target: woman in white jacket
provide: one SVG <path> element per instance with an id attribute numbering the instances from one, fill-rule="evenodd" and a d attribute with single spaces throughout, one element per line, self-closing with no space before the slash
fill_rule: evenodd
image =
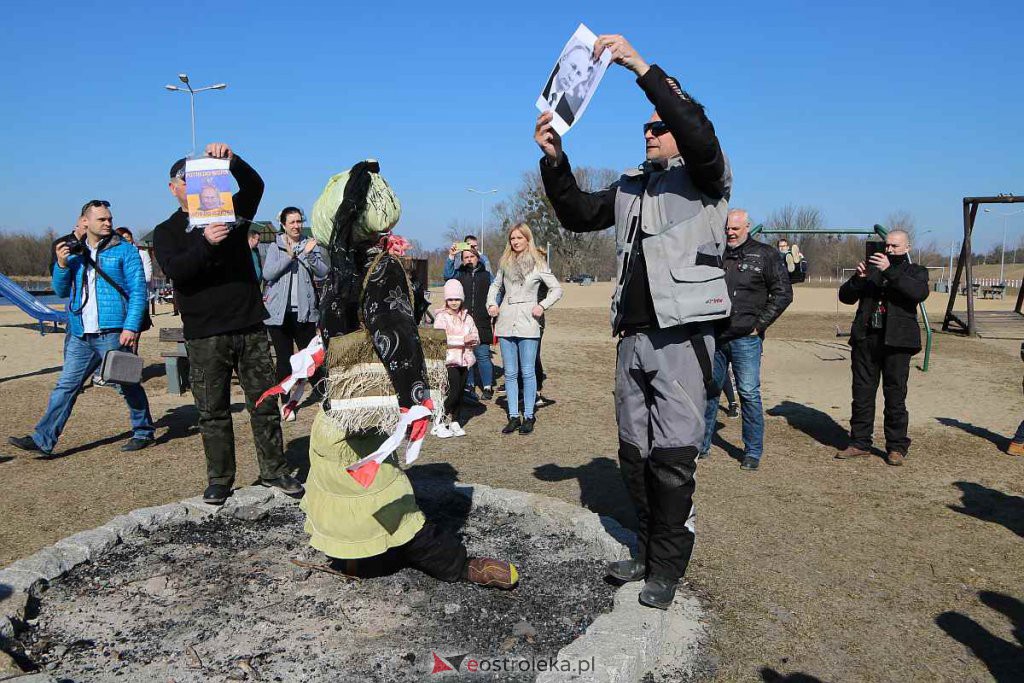
<path id="1" fill-rule="evenodd" d="M 494 329 L 499 341 L 504 367 L 509 420 L 501 433 L 508 434 L 518 430 L 521 435 L 533 432 L 535 420 L 536 383 L 535 366 L 541 330 L 539 318 L 562 297 L 562 288 L 551 272 L 546 261 L 536 248 L 530 228 L 524 223 L 518 223 L 509 230 L 508 244 L 500 261 L 498 270 L 488 292 L 488 313 L 497 319 Z M 548 287 L 548 295 L 538 303 L 538 289 L 542 282 Z M 520 375 L 522 380 L 524 414 L 520 418 L 519 407 Z M 499 292 L 503 293 L 501 306 L 496 305 Z"/>

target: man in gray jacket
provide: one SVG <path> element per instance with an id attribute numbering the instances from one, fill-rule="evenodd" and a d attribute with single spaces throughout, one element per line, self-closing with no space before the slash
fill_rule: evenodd
<path id="1" fill-rule="evenodd" d="M 547 111 L 538 118 L 534 137 L 544 154 L 539 166 L 547 195 L 563 227 L 574 232 L 597 231 L 615 225 L 618 259 L 618 277 L 611 308 L 613 333 L 619 336 L 615 389 L 620 469 L 638 514 L 638 551 L 635 559 L 610 563 L 608 573 L 621 581 L 647 580 L 638 599 L 647 606 L 666 609 L 671 605 L 679 579 L 684 575 L 693 548 L 695 515 L 692 500 L 696 457 L 703 438 L 706 386 L 711 382 L 712 321 L 729 317 L 730 303 L 722 266 L 731 171 L 711 124 L 700 105 L 657 65 L 648 65 L 621 35 L 601 35 L 595 43 L 595 58 L 608 49 L 614 62 L 637 74 L 637 82 L 656 110 L 644 128 L 647 161 L 627 172 L 609 188 L 593 193 L 580 191 Z"/>

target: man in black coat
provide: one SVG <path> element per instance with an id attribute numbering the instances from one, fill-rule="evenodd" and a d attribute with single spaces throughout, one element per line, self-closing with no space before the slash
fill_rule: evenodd
<path id="1" fill-rule="evenodd" d="M 875 401 L 880 375 L 882 380 L 884 401 L 884 429 L 886 444 L 886 463 L 896 466 L 902 465 L 911 443 L 907 433 L 909 419 L 905 404 L 911 357 L 922 349 L 921 334 L 917 317 L 917 306 L 928 298 L 928 269 L 909 262 L 910 236 L 903 230 L 894 230 L 886 236 L 885 252 L 872 255 L 867 264 L 859 262 L 856 274 L 840 287 L 839 298 L 846 305 L 859 304 L 852 327 L 850 342 L 852 350 L 852 399 L 850 445 L 835 455 L 838 460 L 870 456 L 875 410 Z"/>
<path id="2" fill-rule="evenodd" d="M 726 248 L 724 256 L 725 277 L 732 305 L 727 324 L 718 334 L 713 366 L 713 386 L 708 392 L 708 400 L 705 409 L 705 428 L 704 441 L 699 455 L 701 459 L 708 457 L 715 428 L 719 396 L 723 383 L 727 381 L 727 367 L 731 363 L 740 397 L 744 448 L 743 470 L 753 471 L 758 468 L 763 452 L 764 422 L 760 388 L 760 370 L 764 336 L 767 329 L 793 301 L 793 293 L 784 263 L 780 260 L 776 249 L 749 236 L 750 218 L 744 209 L 732 209 L 727 213 Z"/>

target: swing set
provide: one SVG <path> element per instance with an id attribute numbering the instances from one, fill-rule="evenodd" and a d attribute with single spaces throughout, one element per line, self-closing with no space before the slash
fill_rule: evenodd
<path id="1" fill-rule="evenodd" d="M 796 235 L 818 235 L 835 236 L 856 235 L 877 236 L 884 240 L 889 232 L 884 226 L 877 224 L 870 228 L 847 228 L 811 229 L 765 228 L 761 223 L 750 230 L 750 235 L 755 236 L 759 234 Z M 924 301 L 919 306 L 926 336 L 925 352 L 920 371 L 928 372 L 933 341 L 933 334 Z M 848 336 L 848 333 L 842 332 L 836 324 L 836 337 Z M 837 317 L 838 315 L 838 299 L 837 301 Z M 908 260 L 910 256 L 908 251 Z"/>

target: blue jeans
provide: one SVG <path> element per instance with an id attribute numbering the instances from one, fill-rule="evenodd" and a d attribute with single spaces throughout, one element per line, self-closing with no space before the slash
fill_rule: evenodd
<path id="1" fill-rule="evenodd" d="M 97 370 L 107 350 L 120 349 L 120 331 L 85 335 L 81 338 L 70 333 L 66 335 L 64 354 L 64 366 L 52 393 L 46 410 L 36 427 L 32 436 L 38 447 L 46 451 L 52 451 L 70 415 L 85 380 Z M 155 428 L 150 412 L 147 396 L 141 384 L 120 385 L 120 392 L 128 405 L 134 439 L 153 440 Z"/>
<path id="2" fill-rule="evenodd" d="M 760 387 L 760 370 L 762 350 L 762 340 L 757 336 L 745 336 L 725 343 L 716 349 L 713 365 L 713 390 L 709 391 L 705 412 L 705 435 L 701 451 L 709 452 L 715 428 L 719 397 L 726 375 L 727 365 L 732 365 L 740 400 L 742 421 L 742 436 L 745 456 L 760 460 L 763 452 L 764 421 Z"/>
<path id="3" fill-rule="evenodd" d="M 475 366 L 469 368 L 466 385 L 468 390 L 476 386 L 475 375 L 479 372 L 480 384 L 481 387 L 493 387 L 493 365 L 491 355 L 491 345 L 481 343 L 473 348 L 474 355 L 477 361 Z"/>
<path id="4" fill-rule="evenodd" d="M 501 337 L 499 341 L 504 365 L 506 394 L 509 418 L 519 418 L 519 379 L 522 374 L 524 418 L 533 418 L 536 398 L 536 360 L 539 343 L 539 338 Z"/>

